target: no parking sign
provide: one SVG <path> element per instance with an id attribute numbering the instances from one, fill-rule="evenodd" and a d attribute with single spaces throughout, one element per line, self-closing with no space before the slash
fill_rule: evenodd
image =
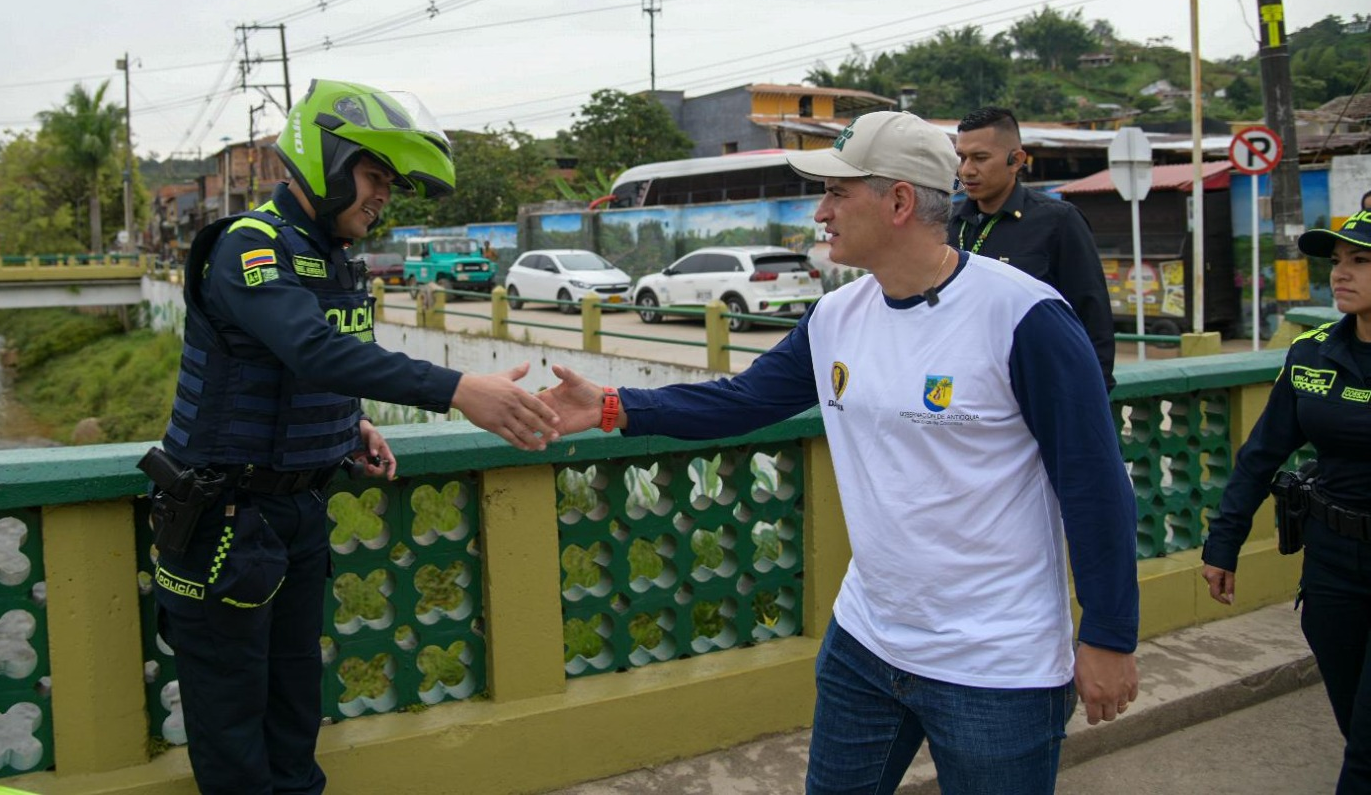
<path id="1" fill-rule="evenodd" d="M 1251 126 L 1240 130 L 1235 134 L 1228 151 L 1230 160 L 1234 168 L 1242 173 L 1254 176 L 1267 173 L 1275 169 L 1281 159 L 1283 152 L 1283 144 L 1278 134 L 1266 126 Z"/>

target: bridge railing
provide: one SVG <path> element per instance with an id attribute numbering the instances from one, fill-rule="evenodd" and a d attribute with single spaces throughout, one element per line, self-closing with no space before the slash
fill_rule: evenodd
<path id="1" fill-rule="evenodd" d="M 352 791 L 536 792 L 807 725 L 813 705 L 813 660 L 848 559 L 845 526 L 817 409 L 743 438 L 700 443 L 588 433 L 561 440 L 542 453 L 521 453 L 462 422 L 387 428 L 403 476 L 393 482 L 335 480 L 327 494 L 329 542 L 338 568 L 325 604 L 322 690 L 330 722 L 321 735 L 319 759 L 332 779 Z M 145 481 L 133 466 L 147 444 L 0 452 L 0 636 L 0 711 L 16 730 L 1 735 L 0 774 L 29 773 L 9 783 L 47 793 L 189 791 L 190 772 L 184 752 L 174 658 L 156 633 Z M 1121 366 L 1113 409 L 1137 498 L 1144 637 L 1218 617 L 1197 573 L 1204 526 L 1282 360 L 1280 351 Z M 1276 555 L 1270 509 L 1261 511 L 1245 553 L 1241 610 L 1289 598 L 1298 574 L 1294 560 Z"/>
<path id="2" fill-rule="evenodd" d="M 497 339 L 514 339 L 513 329 L 519 327 L 582 333 L 581 350 L 594 353 L 601 353 L 603 337 L 651 341 L 665 345 L 688 346 L 706 349 L 706 369 L 731 372 L 731 351 L 759 354 L 767 352 L 765 348 L 735 344 L 731 342 L 730 320 L 740 320 L 754 326 L 794 327 L 799 322 L 796 318 L 728 312 L 724 304 L 716 300 L 703 307 L 643 307 L 632 304 L 603 302 L 594 294 L 587 295 L 580 301 L 519 297 L 514 301 L 520 305 L 540 305 L 552 307 L 573 307 L 581 314 L 578 322 L 549 323 L 512 318 L 510 301 L 504 287 L 495 287 L 489 292 L 427 287 L 416 295 L 416 326 L 445 330 L 447 315 L 490 321 L 490 335 Z M 645 312 L 666 317 L 704 319 L 704 340 L 685 340 L 647 333 L 633 334 L 604 330 L 601 323 L 603 312 Z M 1181 356 L 1204 355 L 1219 352 L 1218 334 L 1204 335 L 1155 335 L 1115 334 L 1117 340 L 1181 346 Z M 377 320 L 385 319 L 386 295 L 411 290 L 402 286 L 388 286 L 376 279 L 372 287 L 377 304 Z M 462 305 L 452 298 L 476 298 L 491 301 L 488 313 L 456 308 Z M 1183 344 L 1192 339 L 1196 345 Z"/>
<path id="3" fill-rule="evenodd" d="M 153 273 L 157 268 L 157 257 L 146 254 L 107 253 L 98 255 L 80 254 L 11 256 L 0 257 L 0 281 L 85 281 L 109 279 L 130 279 Z"/>

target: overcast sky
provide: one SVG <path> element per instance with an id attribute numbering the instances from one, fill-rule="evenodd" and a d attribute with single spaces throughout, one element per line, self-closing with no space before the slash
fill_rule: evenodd
<path id="1" fill-rule="evenodd" d="M 238 25 L 285 23 L 293 97 L 298 99 L 314 76 L 350 80 L 417 93 L 447 128 L 477 129 L 511 123 L 540 137 L 571 126 L 571 114 L 601 87 L 634 92 L 649 88 L 649 17 L 641 9 L 653 0 L 204 0 L 120 0 L 7 0 L 0 39 L 0 130 L 36 129 L 35 113 L 60 106 L 74 82 L 93 88 L 110 79 L 107 99 L 124 103 L 123 75 L 115 62 L 129 52 L 134 146 L 140 156 L 209 153 L 248 136 L 249 108 L 266 101 L 261 89 L 238 90 Z M 988 37 L 1044 6 L 1043 1 L 977 0 L 941 3 L 882 0 L 654 0 L 662 10 L 655 17 L 656 86 L 696 96 L 748 83 L 798 83 L 819 60 L 834 68 L 857 46 L 870 55 L 931 37 L 939 29 L 978 25 Z M 1189 1 L 1050 0 L 1047 4 L 1067 14 L 1079 8 L 1085 20 L 1107 19 L 1122 38 L 1137 41 L 1166 36 L 1178 49 L 1190 50 Z M 1206 59 L 1256 54 L 1256 0 L 1202 0 L 1199 49 Z M 1291 32 L 1331 14 L 1365 13 L 1365 0 L 1286 0 L 1287 28 Z M 246 48 L 251 59 L 280 59 L 280 36 L 274 28 L 250 33 Z M 281 63 L 261 61 L 248 74 L 247 84 L 283 84 Z M 284 115 L 268 102 L 256 129 L 276 133 Z M 284 106 L 283 88 L 264 89 Z"/>

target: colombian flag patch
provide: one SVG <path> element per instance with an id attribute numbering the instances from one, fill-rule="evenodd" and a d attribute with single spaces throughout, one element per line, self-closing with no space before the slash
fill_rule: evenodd
<path id="1" fill-rule="evenodd" d="M 277 261 L 274 250 L 270 249 L 258 249 L 246 252 L 241 255 L 242 267 L 244 271 L 259 267 L 275 265 Z"/>

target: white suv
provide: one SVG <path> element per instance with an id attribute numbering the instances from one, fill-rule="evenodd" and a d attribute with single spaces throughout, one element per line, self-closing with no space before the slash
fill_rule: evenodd
<path id="1" fill-rule="evenodd" d="M 704 247 L 687 254 L 659 273 L 642 277 L 634 288 L 634 302 L 639 308 L 640 318 L 647 323 L 661 322 L 663 314 L 651 310 L 664 306 L 701 306 L 717 299 L 724 303 L 728 313 L 787 316 L 800 316 L 823 292 L 819 271 L 809 261 L 806 255 L 775 246 Z M 746 331 L 752 322 L 741 318 L 729 318 L 730 331 Z"/>
<path id="2" fill-rule="evenodd" d="M 594 252 L 574 249 L 551 249 L 527 251 L 513 263 L 505 279 L 505 285 L 511 309 L 520 309 L 527 299 L 554 299 L 565 302 L 578 302 L 588 293 L 595 292 L 607 303 L 621 303 L 627 299 L 631 283 L 631 277 Z M 570 303 L 563 303 L 557 307 L 565 314 L 578 312 L 578 307 Z"/>

